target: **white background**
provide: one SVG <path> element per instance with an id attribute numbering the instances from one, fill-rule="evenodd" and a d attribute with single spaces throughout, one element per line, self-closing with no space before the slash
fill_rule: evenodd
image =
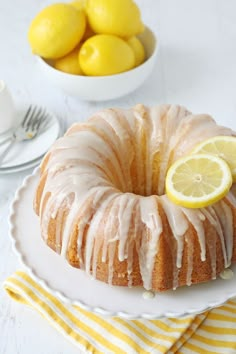
<path id="1" fill-rule="evenodd" d="M 23 103 L 37 103 L 45 106 L 63 119 L 67 125 L 75 121 L 83 120 L 93 112 L 102 107 L 115 106 L 129 106 L 139 103 L 151 104 L 164 103 L 174 103 L 183 104 L 196 113 L 210 113 L 219 123 L 236 128 L 236 0 L 136 0 L 142 11 L 143 21 L 150 26 L 159 37 L 161 45 L 157 64 L 153 74 L 145 84 L 134 93 L 118 100 L 100 103 L 82 102 L 75 98 L 67 97 L 57 89 L 51 86 L 41 74 L 27 44 L 27 31 L 30 21 L 38 11 L 48 3 L 41 0 L 16 0 L 8 1 L 0 0 L 0 79 L 5 80 L 11 91 L 17 106 Z M 78 353 L 77 349 L 54 330 L 35 312 L 23 305 L 15 304 L 7 296 L 0 286 L 0 354 L 57 354 L 61 353 L 71 354 Z M 0 176 L 0 284 L 20 266 L 12 250 L 8 235 L 7 221 L 9 205 L 16 189 L 21 183 L 24 176 L 32 171 L 4 176 Z"/>

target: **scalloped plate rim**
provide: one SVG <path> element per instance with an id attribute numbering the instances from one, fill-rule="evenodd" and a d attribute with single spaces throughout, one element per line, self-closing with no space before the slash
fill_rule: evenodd
<path id="1" fill-rule="evenodd" d="M 198 308 L 200 307 L 191 308 L 184 312 L 164 312 L 157 315 L 152 314 L 148 313 L 143 313 L 139 315 L 135 315 L 131 313 L 123 312 L 124 311 L 113 312 L 102 307 L 98 307 L 92 306 L 81 301 L 68 298 L 63 292 L 57 290 L 50 286 L 46 280 L 41 278 L 33 268 L 24 259 L 24 257 L 21 253 L 19 247 L 18 242 L 14 235 L 14 228 L 15 226 L 13 220 L 16 213 L 15 208 L 18 203 L 20 199 L 20 195 L 27 185 L 30 180 L 36 176 L 39 172 L 40 168 L 38 166 L 33 172 L 33 173 L 25 177 L 20 187 L 16 191 L 12 202 L 10 206 L 10 211 L 8 220 L 9 226 L 9 234 L 12 242 L 13 250 L 18 257 L 21 263 L 26 269 L 32 278 L 37 282 L 47 291 L 51 293 L 65 303 L 72 305 L 76 305 L 82 307 L 84 310 L 89 311 L 105 316 L 119 317 L 125 319 L 131 320 L 132 319 L 147 319 L 151 320 L 158 319 L 165 317 L 174 318 L 179 318 L 189 316 L 196 315 L 217 307 L 224 305 L 228 301 L 235 297 L 236 297 L 236 291 L 232 293 L 225 294 L 225 299 L 220 301 L 207 303 L 205 306 Z"/>

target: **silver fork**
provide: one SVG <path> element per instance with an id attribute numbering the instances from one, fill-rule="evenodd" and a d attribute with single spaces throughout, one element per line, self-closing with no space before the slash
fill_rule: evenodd
<path id="1" fill-rule="evenodd" d="M 44 110 L 35 106 L 30 105 L 26 113 L 20 126 L 17 128 L 9 139 L 9 143 L 7 147 L 5 149 L 0 155 L 0 165 L 16 142 L 19 142 L 33 139 L 37 134 L 38 133 L 40 128 L 45 124 L 47 120 L 47 116 Z"/>

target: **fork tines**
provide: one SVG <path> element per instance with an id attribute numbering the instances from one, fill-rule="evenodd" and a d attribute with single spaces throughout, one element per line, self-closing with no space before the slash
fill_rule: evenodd
<path id="1" fill-rule="evenodd" d="M 43 122 L 44 124 L 48 118 L 48 115 L 47 115 L 45 110 L 40 107 L 30 105 L 21 124 L 22 127 L 27 130 L 31 129 L 32 130 L 38 130 L 40 126 L 42 126 Z"/>

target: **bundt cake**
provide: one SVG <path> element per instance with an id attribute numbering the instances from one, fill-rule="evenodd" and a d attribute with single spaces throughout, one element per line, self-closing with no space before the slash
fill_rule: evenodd
<path id="1" fill-rule="evenodd" d="M 138 105 L 131 109 L 107 109 L 94 114 L 87 122 L 74 124 L 63 137 L 56 141 L 41 163 L 41 174 L 35 197 L 35 211 L 40 217 L 42 237 L 48 246 L 65 258 L 72 266 L 84 270 L 95 278 L 109 284 L 124 286 L 142 286 L 146 289 L 160 291 L 215 279 L 218 274 L 236 260 L 236 195 L 233 186 L 225 198 L 211 206 L 199 209 L 190 209 L 175 205 L 165 196 L 165 176 L 170 165 L 177 159 L 190 152 L 196 144 L 210 137 L 220 135 L 234 135 L 233 130 L 220 126 L 208 115 L 194 115 L 182 107 L 174 105 L 161 105 L 150 108 L 142 105 Z"/>

